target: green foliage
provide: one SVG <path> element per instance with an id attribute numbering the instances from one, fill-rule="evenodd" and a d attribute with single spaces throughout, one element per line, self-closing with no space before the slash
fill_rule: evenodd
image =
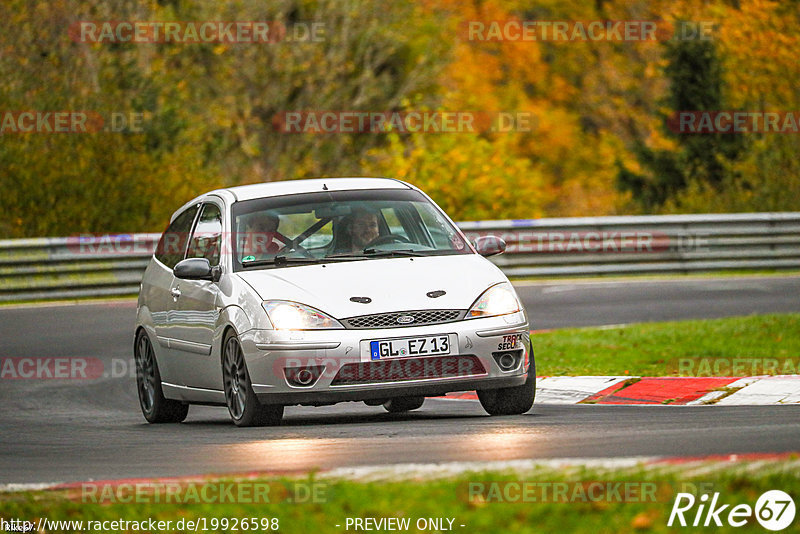
<path id="1" fill-rule="evenodd" d="M 403 22 L 415 19 L 415 6 L 400 4 L 385 5 L 366 1 L 285 1 L 266 4 L 252 0 L 232 3 L 64 1 L 55 2 L 12 0 L 5 5 L 10 16 L 0 20 L 0 110 L 93 111 L 108 119 L 116 112 L 143 114 L 143 131 L 55 134 L 7 133 L 0 144 L 0 236 L 13 237 L 72 234 L 84 232 L 161 231 L 172 211 L 194 196 L 219 186 L 324 175 L 359 175 L 360 155 L 383 141 L 379 136 L 364 134 L 284 134 L 272 127 L 278 113 L 294 110 L 394 110 L 407 94 L 431 92 L 432 73 L 444 62 L 440 39 L 429 24 L 408 25 Z M 261 44 L 185 43 L 77 43 L 68 38 L 69 25 L 82 20 L 98 21 L 119 20 L 166 21 L 240 20 L 279 21 L 290 27 L 292 21 L 325 22 L 322 42 L 285 42 Z"/>

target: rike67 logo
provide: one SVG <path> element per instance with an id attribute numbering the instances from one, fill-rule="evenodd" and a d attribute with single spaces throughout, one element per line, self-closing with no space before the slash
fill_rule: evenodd
<path id="1" fill-rule="evenodd" d="M 741 527 L 747 524 L 754 517 L 761 526 L 772 531 L 781 531 L 793 523 L 796 511 L 795 504 L 791 496 L 781 490 L 771 490 L 762 494 L 756 502 L 754 510 L 749 504 L 721 504 L 720 499 L 720 493 L 716 492 L 709 498 L 709 494 L 703 494 L 698 499 L 695 495 L 688 493 L 677 493 L 668 521 L 667 526 L 699 526 L 706 527 L 713 526 L 722 527 L 724 522 L 733 527 Z"/>

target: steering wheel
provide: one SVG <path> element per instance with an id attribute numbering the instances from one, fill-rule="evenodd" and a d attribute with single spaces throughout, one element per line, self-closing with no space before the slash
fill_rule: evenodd
<path id="1" fill-rule="evenodd" d="M 394 242 L 403 243 L 412 243 L 409 239 L 401 235 L 393 234 L 387 234 L 389 235 L 380 236 L 374 239 L 365 245 L 364 249 L 371 248 L 371 247 L 380 245 L 387 244 Z"/>

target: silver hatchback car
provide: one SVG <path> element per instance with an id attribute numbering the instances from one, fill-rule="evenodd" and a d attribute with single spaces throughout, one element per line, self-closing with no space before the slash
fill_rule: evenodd
<path id="1" fill-rule="evenodd" d="M 480 237 L 473 245 L 428 195 L 408 184 L 394 179 L 342 178 L 277 182 L 216 190 L 198 197 L 175 212 L 144 274 L 139 295 L 134 349 L 140 406 L 149 423 L 184 421 L 190 404 L 226 405 L 236 426 L 278 424 L 287 405 L 326 405 L 344 401 L 362 401 L 396 413 L 420 408 L 426 397 L 476 389 L 484 410 L 493 415 L 520 414 L 530 410 L 535 396 L 535 366 L 526 313 L 512 285 L 497 267 L 483 257 L 503 252 L 506 244 L 498 237 Z"/>

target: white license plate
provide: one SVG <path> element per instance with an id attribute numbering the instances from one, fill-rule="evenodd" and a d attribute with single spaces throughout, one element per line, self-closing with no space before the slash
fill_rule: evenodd
<path id="1" fill-rule="evenodd" d="M 452 350 L 450 336 L 446 335 L 439 335 L 435 336 L 427 336 L 411 338 L 384 340 L 374 340 L 369 342 L 371 360 L 377 360 L 389 358 L 407 357 L 450 354 Z"/>

